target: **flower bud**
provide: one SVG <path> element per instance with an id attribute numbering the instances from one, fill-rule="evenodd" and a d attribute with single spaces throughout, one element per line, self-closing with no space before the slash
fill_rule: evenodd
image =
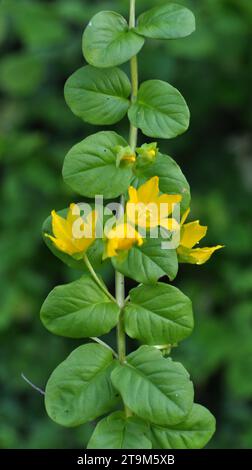
<path id="1" fill-rule="evenodd" d="M 115 149 L 117 153 L 116 160 L 116 165 L 117 167 L 124 166 L 132 166 L 136 161 L 136 155 L 134 151 L 132 150 L 130 146 L 122 147 L 124 146 L 117 146 Z"/>
<path id="2" fill-rule="evenodd" d="M 137 162 L 137 166 L 140 167 L 147 166 L 154 163 L 156 159 L 158 152 L 157 142 L 154 142 L 149 144 L 144 144 L 136 149 L 138 156 Z"/>

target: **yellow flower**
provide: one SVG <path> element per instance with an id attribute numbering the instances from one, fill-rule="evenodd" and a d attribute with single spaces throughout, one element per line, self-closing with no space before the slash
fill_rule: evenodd
<path id="1" fill-rule="evenodd" d="M 104 258 L 112 257 L 118 255 L 122 252 L 128 251 L 132 246 L 136 244 L 140 247 L 143 243 L 143 240 L 140 235 L 130 224 L 124 223 L 120 223 L 111 229 L 107 235 L 106 248 Z"/>
<path id="2" fill-rule="evenodd" d="M 159 195 L 159 180 L 158 176 L 155 176 L 136 189 L 130 185 L 128 192 L 129 194 L 129 200 L 126 207 L 127 220 L 140 227 L 149 228 L 153 228 L 159 226 L 161 226 L 168 230 L 174 230 L 178 228 L 178 224 L 175 219 L 167 218 L 172 211 L 172 205 L 180 202 L 182 198 L 181 195 L 167 194 Z"/>
<path id="3" fill-rule="evenodd" d="M 217 250 L 223 248 L 223 246 L 219 245 L 212 247 L 194 248 L 197 243 L 205 236 L 207 231 L 207 227 L 200 225 L 199 221 L 196 221 L 185 224 L 187 218 L 190 211 L 189 208 L 184 215 L 181 220 L 180 244 L 177 250 L 180 262 L 195 264 L 201 265 L 208 261 L 212 254 Z"/>
<path id="4" fill-rule="evenodd" d="M 74 255 L 77 257 L 81 258 L 82 254 L 88 249 L 95 239 L 95 230 L 97 217 L 95 211 L 90 212 L 87 217 L 85 223 L 84 222 L 80 214 L 80 207 L 76 204 L 71 204 L 67 214 L 66 219 L 58 215 L 54 209 L 51 213 L 52 219 L 52 228 L 53 236 L 49 234 L 45 234 L 54 244 L 57 249 L 70 255 Z"/>

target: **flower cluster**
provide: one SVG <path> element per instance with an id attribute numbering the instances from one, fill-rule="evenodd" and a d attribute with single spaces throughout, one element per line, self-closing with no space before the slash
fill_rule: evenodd
<path id="1" fill-rule="evenodd" d="M 205 235 L 208 227 L 200 225 L 199 221 L 185 223 L 191 209 L 188 209 L 183 215 L 180 222 L 172 217 L 168 217 L 172 214 L 174 205 L 181 202 L 181 195 L 171 194 L 160 194 L 159 187 L 159 178 L 154 176 L 143 184 L 137 189 L 131 185 L 128 189 L 128 199 L 125 214 L 117 220 L 112 228 L 108 232 L 104 231 L 104 253 L 103 258 L 114 257 L 129 250 L 135 245 L 142 246 L 152 227 L 161 227 L 170 232 L 180 231 L 180 241 L 177 251 L 179 261 L 194 264 L 204 264 L 214 252 L 223 247 L 219 245 L 212 247 L 194 248 Z M 52 234 L 46 234 L 58 250 L 80 259 L 96 239 L 97 214 L 93 209 L 83 221 L 78 204 L 71 204 L 65 219 L 52 210 L 51 214 L 52 220 Z"/>

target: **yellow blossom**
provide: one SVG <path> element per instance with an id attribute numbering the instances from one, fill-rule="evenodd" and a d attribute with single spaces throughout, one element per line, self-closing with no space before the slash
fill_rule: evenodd
<path id="1" fill-rule="evenodd" d="M 130 186 L 128 191 L 129 195 L 129 200 L 126 207 L 127 220 L 139 227 L 152 228 L 159 226 L 163 227 L 168 230 L 174 230 L 178 228 L 178 224 L 176 220 L 168 217 L 172 210 L 172 205 L 180 202 L 182 198 L 181 195 L 167 194 L 159 195 L 159 180 L 158 176 L 154 176 L 149 180 L 137 189 L 131 186 Z"/>
<path id="2" fill-rule="evenodd" d="M 124 223 L 119 223 L 115 227 L 111 229 L 107 235 L 106 248 L 104 258 L 112 257 L 118 255 L 122 252 L 128 251 L 135 244 L 139 246 L 143 245 L 143 240 L 140 235 L 130 224 Z"/>
<path id="3" fill-rule="evenodd" d="M 71 204 L 66 218 L 59 216 L 54 209 L 51 213 L 52 221 L 52 229 L 53 235 L 45 234 L 54 244 L 57 249 L 70 255 L 73 255 L 80 258 L 83 254 L 95 240 L 96 212 L 94 211 L 90 212 L 87 217 L 85 223 L 80 215 L 80 207 L 76 204 Z"/>
<path id="4" fill-rule="evenodd" d="M 205 236 L 207 231 L 207 227 L 200 225 L 199 220 L 195 221 L 185 224 L 187 218 L 190 211 L 189 208 L 185 213 L 181 220 L 180 244 L 177 250 L 180 262 L 195 264 L 201 265 L 208 261 L 212 254 L 217 250 L 223 248 L 223 246 L 219 245 L 212 247 L 194 248 L 197 243 Z"/>

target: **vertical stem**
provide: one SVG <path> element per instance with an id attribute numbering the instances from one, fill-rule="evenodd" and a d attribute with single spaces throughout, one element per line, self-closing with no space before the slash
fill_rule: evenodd
<path id="1" fill-rule="evenodd" d="M 125 304 L 125 287 L 124 276 L 116 270 L 115 275 L 115 284 L 116 300 L 121 310 L 121 311 L 117 327 L 117 344 L 118 354 L 119 360 L 121 364 L 125 361 L 126 353 L 126 339 L 124 326 L 123 313 L 123 308 Z M 138 89 L 138 75 L 137 56 L 133 56 L 130 62 L 132 92 L 131 97 L 131 102 L 134 102 L 136 100 Z M 132 149 L 135 150 L 137 143 L 137 136 L 138 132 L 137 128 L 130 124 L 129 137 L 129 143 Z M 135 0 L 130 0 L 129 28 L 135 27 Z M 125 203 L 123 194 L 121 195 L 120 202 L 121 208 L 119 212 L 118 217 L 119 218 L 123 215 L 124 211 L 124 207 Z M 125 405 L 125 412 L 127 417 L 131 416 L 132 412 Z"/>
<path id="2" fill-rule="evenodd" d="M 134 103 L 137 97 L 138 89 L 138 65 L 137 56 L 133 56 L 130 61 L 131 81 L 132 90 L 131 97 L 131 102 Z M 129 143 L 133 151 L 134 150 L 135 150 L 137 143 L 137 139 L 138 129 L 131 124 L 130 123 L 129 139 Z M 129 27 L 134 29 L 135 25 L 135 0 L 130 0 L 130 8 Z"/>
<path id="3" fill-rule="evenodd" d="M 115 292 L 116 300 L 121 310 L 121 311 L 117 327 L 117 339 L 118 355 L 120 363 L 124 362 L 126 355 L 126 340 L 124 327 L 123 314 L 123 309 L 125 302 L 125 289 L 124 276 L 119 272 L 115 270 Z M 124 197 L 125 196 L 121 195 L 120 202 L 120 209 L 117 218 L 120 219 L 123 214 L 124 210 Z"/>
<path id="4" fill-rule="evenodd" d="M 126 342 L 124 326 L 123 315 L 123 311 L 121 310 L 121 311 L 117 327 L 117 339 L 118 355 L 120 363 L 122 363 L 125 361 L 126 353 Z M 123 309 L 124 303 L 125 291 L 124 280 L 124 276 L 116 270 L 115 275 L 116 295 L 116 299 L 118 304 L 122 310 Z"/>
<path id="5" fill-rule="evenodd" d="M 130 0 L 130 5 L 129 22 L 129 28 L 131 28 L 135 27 L 135 2 L 136 4 L 135 0 Z"/>

